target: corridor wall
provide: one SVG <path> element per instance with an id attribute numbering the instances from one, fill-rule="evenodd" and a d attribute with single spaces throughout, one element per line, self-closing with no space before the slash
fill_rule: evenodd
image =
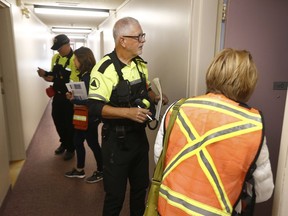
<path id="1" fill-rule="evenodd" d="M 0 146 L 1 161 L 0 166 L 0 180 L 1 184 L 0 191 L 0 205 L 1 205 L 11 184 L 11 180 L 9 176 L 9 163 L 12 161 L 22 160 L 26 158 L 26 151 L 32 139 L 40 120 L 49 100 L 45 93 L 45 89 L 48 85 L 38 77 L 37 70 L 38 66 L 49 69 L 50 67 L 50 60 L 53 54 L 50 49 L 52 36 L 48 28 L 34 16 L 31 14 L 30 18 L 26 18 L 21 12 L 21 7 L 16 5 L 16 1 L 13 0 L 5 1 L 6 8 L 1 10 L 1 19 L 0 23 L 1 33 L 1 69 L 3 82 L 1 85 L 3 88 L 3 100 L 1 104 L 1 109 L 5 113 L 3 121 L 0 127 L 1 132 L 5 133 L 1 139 L 7 138 Z"/>

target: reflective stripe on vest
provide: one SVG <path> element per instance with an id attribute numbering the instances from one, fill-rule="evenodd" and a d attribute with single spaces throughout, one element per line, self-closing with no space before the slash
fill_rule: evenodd
<path id="1" fill-rule="evenodd" d="M 73 116 L 73 120 L 82 121 L 86 122 L 87 120 L 87 116 L 80 115 L 74 114 Z"/>
<path id="2" fill-rule="evenodd" d="M 220 146 L 220 151 L 230 148 L 236 148 L 236 144 L 241 150 L 243 145 L 248 144 L 243 151 L 239 150 L 244 155 L 236 156 L 237 151 L 233 151 L 235 155 L 230 155 L 230 159 L 226 154 L 228 171 L 236 175 L 239 173 L 247 173 L 248 169 L 254 160 L 259 150 L 261 142 L 263 126 L 261 116 L 257 110 L 252 109 L 250 110 L 239 106 L 234 102 L 222 96 L 221 100 L 213 94 L 210 94 L 205 96 L 188 99 L 181 107 L 176 122 L 178 123 L 173 128 L 169 141 L 164 170 L 162 184 L 160 189 L 159 208 L 159 213 L 165 215 L 165 209 L 170 208 L 177 211 L 177 215 L 231 215 L 233 210 L 233 206 L 240 196 L 245 177 L 242 175 L 237 181 L 235 185 L 230 186 L 227 180 L 229 173 L 223 175 L 218 171 L 224 169 L 225 163 L 217 162 L 221 160 L 226 160 L 221 157 L 222 152 L 218 152 L 217 148 L 213 148 L 213 145 Z M 186 173 L 195 171 L 194 181 L 198 182 L 200 189 L 204 190 L 201 186 L 202 181 L 206 183 L 207 190 L 211 197 L 207 199 L 207 203 L 204 202 L 205 198 L 201 193 L 197 194 L 197 188 L 190 192 L 189 183 L 190 179 L 184 179 L 188 176 Z M 217 120 L 221 121 L 224 118 L 223 122 L 215 122 L 210 125 L 203 119 L 199 119 L 204 111 L 204 118 L 207 113 Z M 245 157 L 245 163 L 242 168 L 241 159 Z M 231 195 L 236 184 L 238 189 Z M 237 143 L 240 137 L 243 142 Z M 196 197 L 192 198 L 188 194 L 192 194 Z M 202 200 L 196 199 L 198 195 Z M 247 157 L 247 152 L 252 157 Z M 237 167 L 238 162 L 240 164 L 238 169 Z M 210 200 L 214 205 L 209 204 Z M 234 146 L 230 146 L 231 141 Z M 169 117 L 165 119 L 168 122 Z M 201 130 L 205 129 L 205 131 L 196 131 Z M 175 185 L 177 180 L 180 181 Z M 231 179 L 235 179 L 234 175 Z M 236 166 L 236 169 L 231 167 Z M 234 164 L 230 166 L 229 163 Z"/>

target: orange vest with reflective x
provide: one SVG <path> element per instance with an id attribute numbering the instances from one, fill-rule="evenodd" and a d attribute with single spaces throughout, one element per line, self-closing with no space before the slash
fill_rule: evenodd
<path id="1" fill-rule="evenodd" d="M 232 214 L 233 208 L 239 201 L 245 178 L 251 166 L 255 163 L 261 148 L 263 136 L 262 132 L 263 128 L 262 118 L 259 111 L 254 109 L 241 106 L 237 103 L 223 96 L 223 95 L 210 94 L 188 99 L 181 107 L 170 135 L 165 161 L 163 177 L 159 193 L 158 208 L 159 214 L 163 216 L 172 216 L 197 215 L 210 216 L 219 215 L 224 216 Z M 167 126 L 171 112 L 171 108 L 167 115 L 165 122 Z"/>

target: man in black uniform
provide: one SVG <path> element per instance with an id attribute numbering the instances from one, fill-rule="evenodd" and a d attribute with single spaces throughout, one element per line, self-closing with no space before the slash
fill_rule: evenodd
<path id="1" fill-rule="evenodd" d="M 148 157 L 149 145 L 145 129 L 147 123 L 148 117 L 155 115 L 155 108 L 154 103 L 158 102 L 159 98 L 151 89 L 151 85 L 148 79 L 148 71 L 145 62 L 138 56 L 142 54 L 142 49 L 145 42 L 145 36 L 139 23 L 136 19 L 129 17 L 125 17 L 116 22 L 113 29 L 113 35 L 115 42 L 115 50 L 111 53 L 107 55 L 96 64 L 91 73 L 89 93 L 89 115 L 97 115 L 102 117 L 104 123 L 102 131 L 102 147 L 104 170 L 104 188 L 106 193 L 103 211 L 104 216 L 119 216 L 124 201 L 128 178 L 130 185 L 130 215 L 138 216 L 142 216 L 144 212 L 146 191 L 149 183 L 149 162 Z M 163 94 L 163 104 L 169 103 L 167 97 Z"/>
<path id="2" fill-rule="evenodd" d="M 70 160 L 74 155 L 75 148 L 73 142 L 73 134 L 74 130 L 73 123 L 73 104 L 66 97 L 67 88 L 65 84 L 71 81 L 79 81 L 78 72 L 74 64 L 74 57 L 72 48 L 70 46 L 70 41 L 68 37 L 64 34 L 60 34 L 55 37 L 53 41 L 53 45 L 50 49 L 55 50 L 59 52 L 53 56 L 51 64 L 51 70 L 52 71 L 48 72 L 39 67 L 37 71 L 40 77 L 49 82 L 53 82 L 53 87 L 55 94 L 53 98 L 52 107 L 52 117 L 61 142 L 60 146 L 55 150 L 55 154 L 59 155 L 65 152 L 64 156 L 64 160 Z"/>

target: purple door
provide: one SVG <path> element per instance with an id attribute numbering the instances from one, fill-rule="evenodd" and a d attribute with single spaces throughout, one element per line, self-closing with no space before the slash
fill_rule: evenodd
<path id="1" fill-rule="evenodd" d="M 270 157 L 274 179 L 275 183 L 282 127 L 285 105 L 288 76 L 288 2 L 283 0 L 272 1 L 264 0 L 237 0 L 228 2 L 227 11 L 227 16 L 225 28 L 225 33 L 224 48 L 230 47 L 240 49 L 246 49 L 251 52 L 259 71 L 259 80 L 254 94 L 248 104 L 261 110 L 264 115 L 267 142 L 270 152 Z M 272 216 L 273 196 L 270 200 L 256 205 L 255 212 L 256 216 Z"/>

